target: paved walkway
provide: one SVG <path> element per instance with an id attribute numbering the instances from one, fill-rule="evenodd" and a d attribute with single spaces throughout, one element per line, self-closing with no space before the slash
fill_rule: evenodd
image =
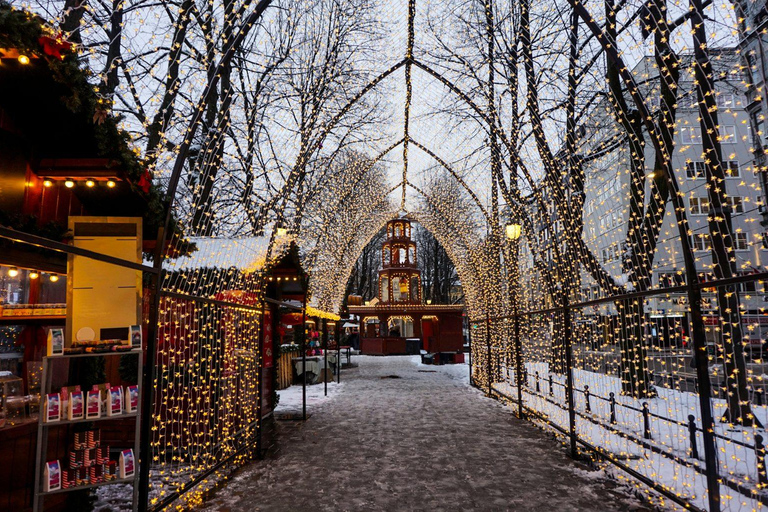
<path id="1" fill-rule="evenodd" d="M 342 372 L 342 383 L 328 400 L 321 403 L 308 402 L 312 416 L 306 423 L 279 421 L 279 453 L 275 459 L 254 463 L 242 470 L 206 504 L 206 510 L 227 511 L 384 511 L 439 510 L 602 511 L 636 511 L 644 508 L 611 482 L 574 464 L 559 443 L 531 424 L 514 418 L 510 410 L 466 385 L 467 366 L 423 367 L 412 357 L 358 357 L 354 358 L 360 367 Z M 281 409 L 289 408 L 297 395 L 293 389 L 281 401 Z M 322 394 L 322 384 L 311 387 L 312 395 Z"/>

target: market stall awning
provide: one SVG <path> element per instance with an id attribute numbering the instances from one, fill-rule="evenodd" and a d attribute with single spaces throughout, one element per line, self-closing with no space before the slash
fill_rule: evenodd
<path id="1" fill-rule="evenodd" d="M 335 321 L 339 321 L 341 318 L 339 315 L 329 312 L 318 309 L 311 306 L 307 306 L 306 311 L 306 315 L 309 317 L 313 317 Z"/>

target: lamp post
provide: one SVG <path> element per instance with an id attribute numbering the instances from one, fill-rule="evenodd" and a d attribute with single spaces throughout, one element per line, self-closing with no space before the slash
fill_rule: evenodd
<path id="1" fill-rule="evenodd" d="M 518 261 L 508 262 L 508 265 L 514 265 L 514 271 L 511 277 L 513 286 L 509 286 L 510 299 L 513 305 L 514 321 L 514 329 L 515 365 L 516 383 L 518 399 L 518 417 L 522 419 L 524 416 L 524 410 L 522 398 L 522 389 L 526 379 L 524 373 L 521 350 L 522 351 L 519 326 L 519 308 L 518 297 L 516 292 L 519 285 L 519 280 Z M 522 233 L 522 226 L 515 222 L 506 225 L 505 232 L 507 238 L 512 244 L 514 250 L 512 254 L 513 258 L 517 258 L 517 243 Z"/>

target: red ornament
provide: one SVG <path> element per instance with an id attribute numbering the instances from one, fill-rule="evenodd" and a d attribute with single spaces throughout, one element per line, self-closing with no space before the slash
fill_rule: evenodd
<path id="1" fill-rule="evenodd" d="M 145 193 L 149 193 L 151 186 L 152 176 L 149 170 L 145 170 L 145 171 L 140 178 L 138 183 L 138 187 Z"/>
<path id="2" fill-rule="evenodd" d="M 73 44 L 65 40 L 60 32 L 56 37 L 43 36 L 37 39 L 42 48 L 44 54 L 61 60 L 64 58 L 61 51 L 72 52 Z"/>

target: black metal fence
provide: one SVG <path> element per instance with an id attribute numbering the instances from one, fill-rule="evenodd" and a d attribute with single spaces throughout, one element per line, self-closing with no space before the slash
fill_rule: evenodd
<path id="1" fill-rule="evenodd" d="M 692 510 L 757 510 L 768 506 L 765 436 L 768 408 L 764 397 L 768 366 L 764 362 L 766 310 L 748 311 L 745 307 L 725 318 L 715 305 L 703 310 L 703 339 L 695 341 L 687 290 L 658 289 L 514 315 L 478 319 L 472 322 L 472 384 L 515 407 L 520 415 L 561 434 L 575 456 L 584 455 L 607 461 L 629 474 L 631 482 L 654 489 L 660 504 L 667 500 Z M 694 283 L 706 299 L 716 303 L 717 292 L 740 293 L 746 304 L 743 289 L 761 288 L 766 274 L 754 274 L 740 279 Z M 630 299 L 635 302 L 639 330 L 628 329 L 628 318 L 614 308 Z M 684 305 L 665 317 L 652 314 L 660 300 Z M 741 333 L 736 348 L 728 345 L 734 321 Z M 706 357 L 693 358 L 697 349 Z M 628 337 L 628 332 L 640 334 L 639 338 Z M 706 368 L 696 366 L 703 359 Z"/>

